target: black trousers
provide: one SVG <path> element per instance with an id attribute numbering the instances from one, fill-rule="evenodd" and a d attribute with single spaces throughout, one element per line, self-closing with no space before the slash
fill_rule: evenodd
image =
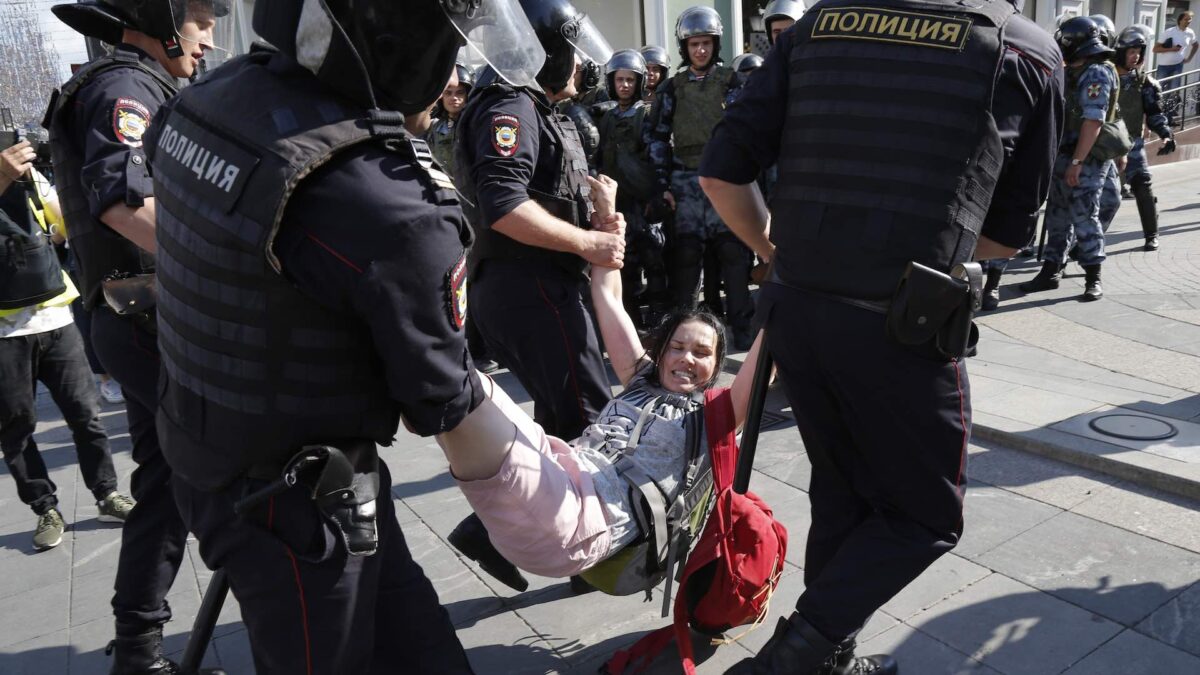
<path id="1" fill-rule="evenodd" d="M 551 264 L 533 261 L 486 260 L 480 263 L 470 287 L 469 309 L 486 341 L 490 352 L 510 369 L 533 398 L 535 405 L 534 419 L 550 434 L 567 439 L 576 438 L 612 397 L 595 326 L 588 305 L 590 291 L 585 278 L 575 278 Z"/>
<path id="2" fill-rule="evenodd" d="M 105 428 L 99 416 L 100 408 L 98 393 L 84 353 L 83 342 L 74 323 L 61 328 L 37 334 L 0 339 L 0 446 L 10 473 L 16 482 L 19 498 L 39 515 L 57 506 L 56 486 L 51 479 L 34 438 L 37 419 L 36 402 L 36 385 L 39 380 L 46 386 L 72 433 L 81 472 L 88 488 L 98 501 L 117 488 L 117 481 Z"/>
<path id="3" fill-rule="evenodd" d="M 173 487 L 184 518 L 200 542 L 202 558 L 211 569 L 225 569 L 248 631 L 256 669 L 259 674 L 471 673 L 471 669 L 445 609 L 440 606 L 435 590 L 410 553 L 396 518 L 390 490 L 391 480 L 386 464 L 380 462 L 381 495 L 376 503 L 379 550 L 369 557 L 348 556 L 303 489 L 286 490 L 252 513 L 240 517 L 233 512 L 234 502 L 266 483 L 245 479 L 218 493 L 203 492 L 178 479 Z"/>
<path id="4" fill-rule="evenodd" d="M 971 414 L 968 381 L 964 363 L 939 361 L 896 345 L 884 337 L 884 316 L 833 300 L 768 283 L 760 297 L 760 318 L 765 319 L 767 345 L 776 363 L 813 468 L 809 494 L 813 513 L 804 569 L 806 587 L 796 606 L 808 622 L 834 641 L 856 634 L 872 613 L 912 581 L 936 559 L 956 546 L 962 531 L 962 503 Z"/>
<path id="5" fill-rule="evenodd" d="M 95 350 L 107 372 L 120 382 L 124 396 L 133 458 L 137 466 L 131 477 L 131 491 L 136 503 L 124 525 L 112 604 L 119 632 L 136 633 L 165 623 L 172 616 L 165 598 L 173 583 L 184 553 L 187 533 L 171 492 L 171 471 L 161 452 L 155 424 L 159 359 L 156 337 L 135 319 L 120 317 L 104 306 L 92 311 L 92 337 Z"/>
<path id="6" fill-rule="evenodd" d="M 750 250 L 731 233 L 723 232 L 705 241 L 694 235 L 681 235 L 676 238 L 672 255 L 671 284 L 676 304 L 681 307 L 694 307 L 701 280 L 701 271 L 707 269 L 706 258 L 711 255 L 715 258 L 726 295 L 724 305 L 726 323 L 734 330 L 747 334 L 751 331 L 754 312 L 754 305 L 749 288 L 753 256 Z"/>

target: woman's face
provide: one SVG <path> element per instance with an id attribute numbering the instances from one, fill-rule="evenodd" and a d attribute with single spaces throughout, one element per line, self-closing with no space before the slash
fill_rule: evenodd
<path id="1" fill-rule="evenodd" d="M 663 352 L 658 367 L 659 378 L 663 388 L 676 393 L 689 393 L 698 390 L 710 381 L 717 367 L 717 356 L 718 336 L 712 326 L 697 320 L 691 320 L 682 323 L 676 328 Z"/>

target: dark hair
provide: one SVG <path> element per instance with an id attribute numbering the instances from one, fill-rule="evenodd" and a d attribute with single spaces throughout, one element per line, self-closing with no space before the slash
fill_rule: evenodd
<path id="1" fill-rule="evenodd" d="M 710 379 L 699 387 L 700 390 L 708 389 L 716 383 L 721 373 L 727 353 L 727 346 L 724 325 L 720 318 L 705 309 L 699 307 L 690 309 L 676 309 L 668 312 L 650 333 L 649 346 L 646 354 L 651 362 L 646 378 L 654 386 L 661 386 L 658 369 L 664 353 L 678 327 L 684 323 L 691 321 L 696 321 L 706 324 L 714 330 L 716 337 L 715 367 Z"/>

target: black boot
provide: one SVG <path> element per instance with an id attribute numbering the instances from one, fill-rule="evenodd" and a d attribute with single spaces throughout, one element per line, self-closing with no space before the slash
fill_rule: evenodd
<path id="1" fill-rule="evenodd" d="M 995 268 L 988 268 L 986 281 L 983 290 L 981 308 L 984 311 L 990 311 L 994 310 L 998 307 L 1000 299 L 999 294 L 999 284 L 1004 270 Z"/>
<path id="2" fill-rule="evenodd" d="M 856 643 L 854 638 L 848 638 L 839 645 L 832 663 L 828 665 L 826 670 L 821 671 L 821 675 L 898 675 L 898 663 L 891 655 L 874 655 L 859 657 L 855 655 Z"/>
<path id="3" fill-rule="evenodd" d="M 1062 271 L 1061 265 L 1048 261 L 1043 263 L 1042 269 L 1034 278 L 1027 282 L 1020 284 L 1018 287 L 1022 292 L 1027 293 L 1056 289 L 1059 287 Z"/>
<path id="4" fill-rule="evenodd" d="M 825 670 L 834 666 L 838 651 L 837 646 L 823 636 L 794 611 L 790 617 L 780 619 L 774 634 L 755 657 L 742 660 L 726 671 L 726 675 L 821 675 L 831 671 Z"/>
<path id="5" fill-rule="evenodd" d="M 1103 290 L 1101 286 L 1101 264 L 1083 266 L 1085 273 L 1085 290 L 1080 299 L 1082 301 L 1094 301 L 1103 298 Z"/>
<path id="6" fill-rule="evenodd" d="M 162 630 L 160 626 L 147 631 L 133 632 L 119 628 L 115 639 L 108 644 L 105 651 L 106 655 L 113 655 L 114 659 L 110 675 L 178 675 L 182 672 L 176 663 L 162 657 Z"/>
<path id="7" fill-rule="evenodd" d="M 1135 176 L 1132 187 L 1145 240 L 1144 251 L 1153 251 L 1159 249 L 1157 200 L 1152 191 L 1150 177 L 1146 175 Z"/>
<path id="8" fill-rule="evenodd" d="M 491 542 L 485 526 L 476 514 L 473 513 L 457 525 L 447 538 L 450 544 L 462 554 L 478 563 L 483 570 L 502 583 L 519 592 L 524 592 L 528 587 L 528 582 L 517 567 L 503 557 Z"/>

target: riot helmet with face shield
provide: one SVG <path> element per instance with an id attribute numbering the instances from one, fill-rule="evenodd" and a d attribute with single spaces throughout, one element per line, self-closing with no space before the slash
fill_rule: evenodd
<path id="1" fill-rule="evenodd" d="M 520 0 L 521 5 L 546 55 L 545 63 L 537 75 L 536 81 L 552 95 L 564 89 L 575 75 L 577 64 L 586 73 L 588 69 L 587 63 L 602 64 L 607 62 L 612 54 L 612 48 L 589 17 L 566 0 Z M 600 71 L 598 67 L 592 67 L 592 73 L 597 76 Z"/>
<path id="2" fill-rule="evenodd" d="M 708 65 L 710 66 L 718 61 L 721 47 L 721 38 L 723 34 L 723 25 L 719 14 L 713 8 L 705 6 L 694 6 L 683 11 L 677 20 L 675 32 L 681 56 L 686 64 L 691 62 L 688 50 L 688 40 L 694 37 L 709 36 L 713 39 L 712 54 Z"/>
<path id="3" fill-rule="evenodd" d="M 362 105 L 411 114 L 425 110 L 442 92 L 455 65 L 460 47 L 467 41 L 508 82 L 520 86 L 530 85 L 546 57 L 521 9 L 514 0 L 417 0 L 401 3 L 390 0 L 260 0 L 256 3 L 253 27 L 258 34 L 332 88 Z"/>
<path id="4" fill-rule="evenodd" d="M 1088 17 L 1072 17 L 1061 24 L 1054 35 L 1055 41 L 1060 48 L 1067 64 L 1086 58 L 1114 53 L 1112 49 L 1104 45 L 1100 36 L 1100 28 L 1094 20 Z"/>

